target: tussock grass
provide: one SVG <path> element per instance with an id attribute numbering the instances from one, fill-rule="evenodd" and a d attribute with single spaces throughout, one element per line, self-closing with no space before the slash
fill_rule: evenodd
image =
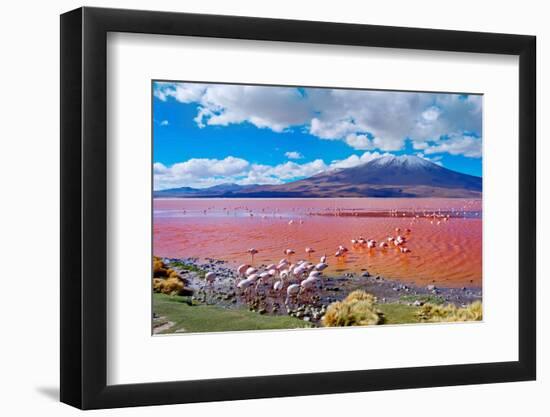
<path id="1" fill-rule="evenodd" d="M 329 305 L 325 314 L 323 317 L 322 322 L 325 327 L 361 326 L 381 324 L 384 321 L 382 312 L 376 308 L 376 299 L 373 295 L 360 290 L 356 290 L 349 294 L 344 300 L 333 303 Z"/>
<path id="2" fill-rule="evenodd" d="M 163 261 L 157 257 L 153 257 L 153 291 L 159 293 L 170 295 L 192 295 L 193 291 L 185 286 L 188 281 L 183 278 L 175 271 L 173 269 L 167 268 Z"/>
<path id="3" fill-rule="evenodd" d="M 371 304 L 372 305 L 376 304 L 377 300 L 375 296 L 362 290 L 355 290 L 348 295 L 345 300 L 349 302 L 354 301 L 363 301 Z"/>
<path id="4" fill-rule="evenodd" d="M 482 302 L 477 301 L 465 307 L 460 308 L 452 304 L 443 305 L 439 305 L 428 303 L 419 308 L 417 314 L 421 322 L 454 322 L 477 321 L 482 320 Z"/>

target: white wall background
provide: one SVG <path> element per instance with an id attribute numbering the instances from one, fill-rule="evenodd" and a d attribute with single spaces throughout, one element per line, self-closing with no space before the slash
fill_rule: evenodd
<path id="1" fill-rule="evenodd" d="M 3 197 L 0 206 L 0 257 L 2 268 L 2 297 L 0 303 L 2 342 L 0 346 L 0 409 L 2 415 L 75 415 L 77 411 L 58 402 L 58 359 L 59 191 L 59 14 L 82 5 L 79 1 L 61 0 L 54 3 L 32 1 L 7 3 L 3 5 L 0 21 L 1 64 L 0 119 L 2 123 L 0 155 L 0 178 Z M 542 187 L 549 182 L 550 168 L 541 164 L 550 147 L 541 139 L 549 134 L 550 124 L 542 117 L 550 96 L 550 85 L 543 73 L 549 73 L 550 34 L 544 2 L 529 0 L 519 2 L 464 0 L 452 3 L 433 0 L 370 2 L 356 2 L 352 0 L 299 2 L 295 0 L 264 1 L 244 0 L 208 0 L 183 2 L 174 0 L 147 0 L 97 1 L 89 0 L 85 5 L 317 20 L 530 34 L 538 36 L 538 151 L 539 177 L 538 181 L 539 237 L 550 231 L 550 221 L 539 213 L 550 210 L 549 192 Z M 93 415 L 123 415 L 134 416 L 198 414 L 202 415 L 277 416 L 310 413 L 320 416 L 329 416 L 343 411 L 369 415 L 422 415 L 443 414 L 447 416 L 480 415 L 543 415 L 550 407 L 545 396 L 550 389 L 550 362 L 548 358 L 550 343 L 550 308 L 544 296 L 550 289 L 548 265 L 539 261 L 538 378 L 535 382 L 292 398 L 100 411 Z M 550 248 L 549 243 L 539 238 L 539 260 Z"/>

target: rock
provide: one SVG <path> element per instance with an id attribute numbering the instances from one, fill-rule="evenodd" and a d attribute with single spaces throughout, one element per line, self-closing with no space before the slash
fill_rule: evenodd
<path id="1" fill-rule="evenodd" d="M 432 291 L 436 289 L 435 285 L 429 285 L 425 288 L 429 291 Z"/>
<path id="2" fill-rule="evenodd" d="M 311 321 L 311 318 L 308 316 L 304 316 L 303 319 L 304 321 L 309 322 Z"/>
<path id="3" fill-rule="evenodd" d="M 367 271 L 365 271 L 362 275 L 362 277 L 370 277 L 370 273 Z"/>
<path id="4" fill-rule="evenodd" d="M 268 311 L 264 308 L 263 308 L 259 310 L 258 313 L 263 315 L 264 314 L 268 313 L 266 312 Z"/>
<path id="5" fill-rule="evenodd" d="M 417 306 L 418 307 L 423 305 L 425 303 L 419 300 L 415 300 L 417 301 L 414 301 L 413 306 Z"/>

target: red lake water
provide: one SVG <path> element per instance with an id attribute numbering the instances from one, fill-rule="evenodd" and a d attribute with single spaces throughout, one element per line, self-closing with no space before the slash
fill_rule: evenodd
<path id="1" fill-rule="evenodd" d="M 350 272 L 359 273 L 366 269 L 372 274 L 422 285 L 433 284 L 449 287 L 482 286 L 482 200 L 450 199 L 434 199 L 349 198 L 345 199 L 154 199 L 154 230 L 153 251 L 156 256 L 180 258 L 213 258 L 227 261 L 232 264 L 251 263 L 251 257 L 246 251 L 253 247 L 259 251 L 253 260 L 254 264 L 276 263 L 285 256 L 282 252 L 288 248 L 295 250 L 292 260 L 305 259 L 316 263 L 322 255 L 327 254 L 329 267 L 324 274 Z M 378 243 L 398 234 L 406 237 L 405 245 L 411 253 L 403 253 L 396 247 L 367 249 L 366 245 L 353 245 L 350 239 L 375 239 Z M 334 257 L 340 244 L 349 250 L 345 256 Z M 316 251 L 309 256 L 305 253 L 306 246 Z"/>

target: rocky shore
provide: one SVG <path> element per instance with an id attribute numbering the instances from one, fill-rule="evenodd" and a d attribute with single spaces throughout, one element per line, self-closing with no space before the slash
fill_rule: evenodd
<path id="1" fill-rule="evenodd" d="M 482 290 L 478 287 L 446 288 L 435 285 L 420 286 L 390 279 L 377 275 L 371 275 L 366 269 L 360 273 L 324 274 L 322 281 L 322 287 L 309 297 L 299 297 L 291 303 L 285 303 L 285 295 L 275 293 L 268 288 L 255 292 L 253 296 L 245 295 L 235 287 L 238 275 L 234 267 L 222 260 L 208 258 L 204 259 L 188 258 L 183 259 L 171 258 L 162 258 L 163 262 L 176 271 L 188 282 L 187 286 L 193 290 L 192 302 L 219 306 L 227 308 L 240 308 L 244 306 L 260 314 L 287 315 L 309 321 L 313 324 L 317 323 L 331 303 L 342 300 L 351 292 L 359 288 L 376 296 L 379 304 L 401 304 L 420 307 L 425 303 L 440 304 L 453 304 L 459 307 L 463 307 L 473 302 L 482 300 Z M 204 278 L 207 272 L 213 272 L 217 277 L 209 284 Z M 259 265 L 263 269 L 266 265 Z"/>

